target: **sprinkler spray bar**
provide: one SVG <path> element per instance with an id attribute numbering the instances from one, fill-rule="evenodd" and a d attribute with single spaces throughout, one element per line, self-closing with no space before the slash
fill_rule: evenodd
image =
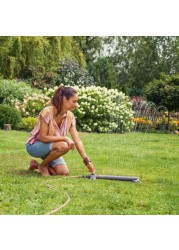
<path id="1" fill-rule="evenodd" d="M 120 176 L 104 175 L 98 175 L 92 174 L 90 175 L 84 175 L 80 177 L 83 178 L 87 178 L 92 180 L 99 179 L 111 180 L 126 181 L 136 182 L 140 182 L 139 177 L 134 177 L 124 176 Z"/>

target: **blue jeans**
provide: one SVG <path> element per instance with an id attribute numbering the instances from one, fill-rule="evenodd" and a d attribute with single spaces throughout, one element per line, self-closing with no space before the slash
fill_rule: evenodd
<path id="1" fill-rule="evenodd" d="M 52 145 L 53 147 L 54 142 L 46 143 L 40 142 L 42 141 L 38 141 L 33 144 L 29 144 L 31 143 L 26 144 L 26 149 L 29 154 L 33 157 L 44 159 L 45 159 L 52 150 Z M 57 165 L 62 165 L 60 164 L 66 165 L 66 163 L 62 156 L 56 159 L 51 162 L 50 161 L 49 167 L 55 167 Z"/>

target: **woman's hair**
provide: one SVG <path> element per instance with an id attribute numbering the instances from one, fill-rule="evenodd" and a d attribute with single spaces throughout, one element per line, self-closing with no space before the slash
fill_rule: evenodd
<path id="1" fill-rule="evenodd" d="M 53 97 L 52 98 L 51 102 L 53 106 L 54 105 L 57 109 L 57 113 L 56 116 L 61 112 L 63 103 L 63 97 L 65 96 L 67 100 L 68 100 L 76 94 L 77 92 L 74 88 L 70 87 L 60 86 L 56 91 Z"/>

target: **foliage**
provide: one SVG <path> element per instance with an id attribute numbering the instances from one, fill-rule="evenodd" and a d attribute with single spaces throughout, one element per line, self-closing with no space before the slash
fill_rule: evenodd
<path id="1" fill-rule="evenodd" d="M 37 122 L 37 118 L 31 117 L 23 117 L 21 122 L 18 126 L 18 129 L 23 129 L 21 130 L 29 131 L 33 130 L 33 129 L 35 126 Z"/>
<path id="2" fill-rule="evenodd" d="M 57 71 L 56 84 L 56 85 L 60 85 L 61 83 L 65 85 L 69 85 L 72 86 L 76 85 L 83 86 L 92 85 L 94 84 L 94 80 L 93 77 L 91 77 L 86 69 L 82 67 L 81 66 L 79 63 L 69 58 L 64 58 L 66 59 L 61 59 L 59 62 L 59 67 Z"/>
<path id="3" fill-rule="evenodd" d="M 89 36 L 19 36 L 6 37 L 0 36 L 0 74 L 5 78 L 12 79 L 16 78 L 30 80 L 31 84 L 41 89 L 45 87 L 53 87 L 58 84 L 78 84 L 77 81 L 81 82 L 85 84 L 95 82 L 100 86 L 104 86 L 108 88 L 115 88 L 125 93 L 130 96 L 137 95 L 144 95 L 145 84 L 160 78 L 160 73 L 163 72 L 170 75 L 179 72 L 179 38 L 167 36 L 115 36 L 111 37 Z M 73 66 L 66 71 L 61 62 L 67 58 L 73 62 Z M 73 70 L 75 70 L 75 77 Z"/>
<path id="4" fill-rule="evenodd" d="M 132 118 L 133 123 L 134 121 L 134 126 L 133 130 L 136 131 L 154 132 L 158 132 L 160 130 L 165 132 L 168 127 L 168 122 L 170 127 L 170 132 L 173 131 L 171 132 L 178 130 L 178 129 L 177 125 L 179 121 L 177 115 L 177 113 L 170 114 L 169 120 L 168 118 L 169 112 L 167 112 L 165 107 L 161 106 L 158 106 L 152 102 L 147 101 L 142 98 L 139 96 L 135 96 L 131 98 L 130 99 L 130 100 L 132 104 L 132 109 L 134 112 L 134 118 Z"/>
<path id="5" fill-rule="evenodd" d="M 147 99 L 153 102 L 158 105 L 162 105 L 166 107 L 169 111 L 175 111 L 179 110 L 179 76 L 178 74 L 169 76 L 163 73 L 160 78 L 161 79 L 148 83 L 147 87 L 146 85 L 146 90 L 145 92 Z"/>
<path id="6" fill-rule="evenodd" d="M 129 101 L 127 96 L 123 93 L 119 92 L 115 89 L 108 90 L 108 89 L 104 87 L 90 86 L 84 87 L 74 86 L 78 93 L 78 108 L 74 112 L 77 119 L 77 128 L 82 131 L 86 131 L 91 132 L 91 131 L 100 132 L 108 132 L 115 131 L 122 132 L 129 131 L 132 126 L 131 118 L 133 115 L 131 108 L 131 104 Z M 54 90 L 52 89 L 47 90 L 45 93 L 48 97 L 52 97 L 54 92 L 56 88 Z"/>
<path id="7" fill-rule="evenodd" d="M 90 68 L 91 76 L 92 74 L 94 78 L 97 83 L 97 85 L 103 86 L 109 89 L 112 88 L 118 88 L 119 90 L 119 87 L 117 83 L 117 70 L 110 57 L 101 57 L 103 58 L 98 58 L 98 60 L 94 61 L 93 64 L 91 64 Z"/>
<path id="8" fill-rule="evenodd" d="M 172 119 L 170 127 L 171 131 L 179 131 L 179 120 L 175 119 Z"/>
<path id="9" fill-rule="evenodd" d="M 159 131 L 159 130 L 163 131 L 167 129 L 168 118 L 164 115 L 163 116 L 158 118 L 159 119 L 153 120 L 147 119 L 146 117 L 142 117 L 132 118 L 132 122 L 134 123 L 134 127 L 133 130 L 136 131 L 154 132 Z M 171 132 L 179 131 L 179 120 L 178 120 L 175 118 L 170 117 L 169 124 L 170 122 L 170 128 Z"/>
<path id="10" fill-rule="evenodd" d="M 78 45 L 74 41 L 73 37 L 67 36 L 69 37 L 57 36 L 53 37 L 45 36 L 19 36 L 5 37 L 1 36 L 0 39 L 0 73 L 6 78 L 11 78 L 31 79 L 33 85 L 40 87 L 45 85 L 46 83 L 50 84 L 55 77 L 59 59 L 68 56 L 76 60 L 80 63 L 84 65 L 85 63 L 84 57 Z"/>
<path id="11" fill-rule="evenodd" d="M 91 86 L 92 87 L 80 88 L 76 87 L 79 95 L 79 104 L 78 109 L 74 112 L 77 117 L 77 127 L 81 130 L 87 131 L 106 132 L 110 132 L 114 131 L 123 132 L 130 131 L 132 124 L 130 119 L 132 116 L 131 104 L 128 100 L 128 97 L 114 89 L 109 90 L 106 88 Z"/>
<path id="12" fill-rule="evenodd" d="M 143 131 L 144 130 L 151 129 L 153 124 L 153 122 L 149 119 L 148 119 L 145 117 L 139 117 L 137 118 L 132 118 L 132 120 L 134 123 L 135 130 Z"/>
<path id="13" fill-rule="evenodd" d="M 20 112 L 15 109 L 12 107 L 4 104 L 0 104 L 0 127 L 3 128 L 4 124 L 11 124 L 13 129 L 17 127 L 21 120 L 21 116 Z"/>
<path id="14" fill-rule="evenodd" d="M 167 129 L 168 123 L 168 118 L 165 116 L 161 116 L 163 117 L 158 118 L 155 124 L 155 128 L 158 129 L 162 129 L 160 130 Z M 179 120 L 178 120 L 175 118 L 170 117 L 169 121 L 170 129 L 172 132 L 177 131 L 179 131 Z"/>
<path id="15" fill-rule="evenodd" d="M 16 109 L 20 111 L 22 115 L 22 117 L 26 117 L 30 116 L 32 117 L 36 117 L 41 110 L 46 106 L 49 106 L 50 104 L 50 98 L 41 93 L 41 94 L 34 93 L 31 95 L 26 94 L 22 102 L 17 99 L 11 101 L 11 105 L 13 105 Z"/>
<path id="16" fill-rule="evenodd" d="M 105 87 L 93 86 L 84 87 L 74 86 L 78 93 L 79 97 L 78 104 L 78 108 L 74 112 L 77 119 L 77 126 L 78 130 L 82 131 L 95 132 L 124 132 L 132 130 L 145 131 L 154 129 L 159 130 L 162 128 L 159 117 L 165 112 L 158 109 L 160 108 L 153 103 L 148 102 L 140 97 L 136 97 L 130 98 L 130 102 L 127 96 L 121 92 L 114 89 L 109 90 Z M 11 101 L 11 105 L 21 112 L 22 117 L 36 117 L 43 108 L 47 106 L 51 105 L 51 98 L 58 87 L 57 85 L 56 87 L 47 89 L 48 88 L 44 88 L 44 93 L 39 93 L 41 94 L 34 93 L 31 95 L 26 94 L 22 102 L 17 99 Z M 171 131 L 177 130 L 178 128 L 175 124 L 170 122 L 171 127 Z M 29 120 L 24 120 L 28 123 Z M 27 125 L 22 125 L 22 128 Z M 167 119 L 165 116 L 165 122 Z M 174 119 L 170 119 L 171 121 Z M 178 121 L 176 118 L 176 122 Z"/>
<path id="17" fill-rule="evenodd" d="M 20 82 L 15 80 L 10 80 L 0 79 L 0 103 L 5 103 L 10 104 L 11 102 L 11 100 L 17 99 L 21 101 L 23 100 L 25 94 L 27 94 L 31 95 L 34 91 L 35 90 L 31 88 L 28 84 L 24 82 Z M 38 92 L 36 89 L 35 91 Z"/>
<path id="18" fill-rule="evenodd" d="M 88 69 L 90 73 L 90 66 L 100 52 L 102 48 L 102 37 L 98 36 L 74 36 L 73 38 L 76 44 L 78 44 L 78 46 L 82 52 L 85 57 L 87 66 L 87 70 Z"/>
<path id="19" fill-rule="evenodd" d="M 139 95 L 143 95 L 145 86 L 147 83 L 156 79 L 159 79 L 161 71 L 167 74 L 173 74 L 179 72 L 179 48 L 178 50 L 179 39 L 178 37 L 156 36 L 127 36 L 123 37 L 119 36 L 115 36 L 111 37 L 103 37 L 103 50 L 97 60 L 102 64 L 101 57 L 110 57 L 110 62 L 115 70 L 111 71 L 111 74 L 109 78 L 116 79 L 116 88 L 124 92 L 130 96 Z M 102 65 L 95 70 L 93 75 L 96 82 L 99 77 L 102 73 Z M 115 78 L 114 75 L 112 75 L 116 72 Z M 103 82 L 101 82 L 102 87 Z M 101 68 L 101 71 L 98 69 Z"/>

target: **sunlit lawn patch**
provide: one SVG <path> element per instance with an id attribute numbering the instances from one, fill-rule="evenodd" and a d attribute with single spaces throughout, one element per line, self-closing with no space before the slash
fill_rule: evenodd
<path id="1" fill-rule="evenodd" d="M 118 134 L 95 134 L 81 133 L 80 136 L 85 146 L 87 154 L 89 155 L 99 174 L 139 176 L 142 183 L 121 182 L 117 181 L 99 180 L 92 181 L 87 179 L 77 179 L 57 177 L 41 177 L 38 171 L 27 171 L 28 163 L 31 158 L 26 152 L 25 147 L 25 142 L 29 133 L 16 131 L 0 131 L 0 214 L 45 214 L 64 203 L 67 198 L 65 194 L 67 192 L 71 199 L 67 206 L 61 210 L 56 214 L 113 214 L 117 215 L 138 214 L 179 214 L 179 164 L 179 136 L 171 134 L 134 133 Z M 88 174 L 77 151 L 73 151 L 64 156 L 70 170 L 70 175 L 77 175 Z M 45 186 L 49 183 L 52 188 Z"/>

